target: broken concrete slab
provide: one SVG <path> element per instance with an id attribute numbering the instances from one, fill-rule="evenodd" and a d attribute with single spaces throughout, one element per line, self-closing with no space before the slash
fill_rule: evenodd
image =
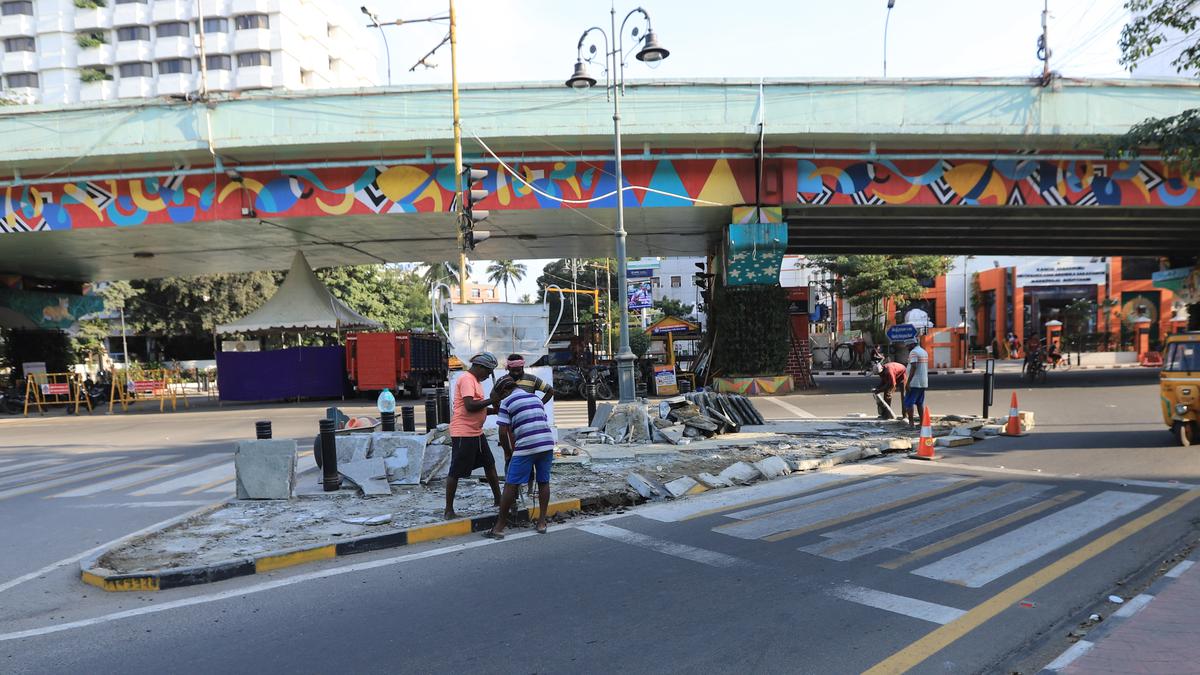
<path id="1" fill-rule="evenodd" d="M 1004 431 L 1004 425 L 986 425 L 979 430 L 986 436 L 996 436 L 1001 435 Z"/>
<path id="2" fill-rule="evenodd" d="M 433 480 L 443 479 L 448 475 L 449 465 L 451 457 L 451 446 L 447 444 L 430 444 L 425 447 L 421 468 L 421 483 L 427 483 Z"/>
<path id="3" fill-rule="evenodd" d="M 590 421 L 589 426 L 598 429 L 604 429 L 607 422 L 614 408 L 613 404 L 609 403 L 599 403 L 596 408 L 596 413 Z"/>
<path id="4" fill-rule="evenodd" d="M 700 472 L 697 476 L 698 481 L 702 484 L 711 489 L 716 489 L 725 487 L 729 487 L 733 484 L 729 480 L 718 476 L 715 476 L 707 472 Z"/>
<path id="5" fill-rule="evenodd" d="M 879 448 L 881 452 L 893 452 L 908 451 L 912 449 L 912 443 L 911 439 L 905 438 L 896 438 L 894 439 L 890 439 L 880 444 Z"/>
<path id="6" fill-rule="evenodd" d="M 718 477 L 735 484 L 747 484 L 756 480 L 762 476 L 759 470 L 749 463 L 743 462 L 736 462 L 720 472 Z"/>
<path id="7" fill-rule="evenodd" d="M 773 478 L 791 473 L 791 468 L 785 460 L 777 456 L 768 456 L 761 460 L 753 463 L 753 466 L 767 479 Z"/>
<path id="8" fill-rule="evenodd" d="M 665 486 L 670 495 L 677 498 L 706 491 L 708 488 L 689 476 L 684 476 L 666 483 Z"/>
<path id="9" fill-rule="evenodd" d="M 345 434 L 337 436 L 335 441 L 338 465 L 346 463 L 368 459 L 373 434 L 360 434 Z"/>
<path id="10" fill-rule="evenodd" d="M 234 458 L 236 477 L 236 493 L 238 499 L 290 499 L 295 485 L 296 445 L 295 440 L 273 439 L 264 440 L 241 441 L 236 444 Z"/>
<path id="11" fill-rule="evenodd" d="M 641 496 L 646 499 L 663 499 L 671 494 L 664 485 L 660 482 L 637 473 L 632 473 L 627 476 L 627 483 Z"/>
<path id="12" fill-rule="evenodd" d="M 341 518 L 340 521 L 348 524 L 353 524 L 371 526 L 383 525 L 391 522 L 393 518 L 393 514 L 380 514 L 382 515 Z"/>
<path id="13" fill-rule="evenodd" d="M 684 425 L 679 425 L 675 425 L 659 429 L 658 432 L 666 441 L 672 444 L 678 444 L 684 439 Z"/>
<path id="14" fill-rule="evenodd" d="M 420 483 L 425 447 L 425 434 L 409 434 L 401 432 L 376 432 L 372 434 L 371 457 L 383 459 L 390 484 L 415 485 Z"/>
<path id="15" fill-rule="evenodd" d="M 935 439 L 935 445 L 941 447 L 959 447 L 974 444 L 974 439 L 969 436 L 951 436 L 946 436 Z"/>
<path id="16" fill-rule="evenodd" d="M 1019 411 L 1019 417 L 1023 431 L 1029 432 L 1033 430 L 1035 426 L 1035 416 L 1033 411 Z"/>
<path id="17" fill-rule="evenodd" d="M 358 486 L 361 490 L 364 496 L 391 495 L 391 489 L 387 479 L 387 472 L 383 457 L 349 462 L 343 465 L 339 464 L 338 471 L 346 479 Z"/>
<path id="18" fill-rule="evenodd" d="M 972 437 L 974 430 L 966 425 L 955 427 L 951 430 L 949 436 L 952 437 Z"/>
<path id="19" fill-rule="evenodd" d="M 585 450 L 593 462 L 607 462 L 631 459 L 636 458 L 636 454 L 633 449 L 611 446 L 589 446 Z"/>

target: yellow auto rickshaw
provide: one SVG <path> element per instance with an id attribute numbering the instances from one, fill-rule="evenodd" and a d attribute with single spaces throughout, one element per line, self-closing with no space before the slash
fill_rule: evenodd
<path id="1" fill-rule="evenodd" d="M 1160 378 L 1160 389 L 1163 419 L 1180 445 L 1185 447 L 1200 442 L 1200 332 L 1187 332 L 1168 337 Z"/>

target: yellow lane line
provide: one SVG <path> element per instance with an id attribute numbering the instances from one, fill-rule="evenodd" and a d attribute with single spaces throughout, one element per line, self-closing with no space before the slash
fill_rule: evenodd
<path id="1" fill-rule="evenodd" d="M 885 673 L 902 673 L 908 671 L 1036 591 L 1142 530 L 1169 516 L 1200 497 L 1200 490 L 1193 490 L 1180 495 L 1155 509 L 1098 538 L 1085 546 L 1065 556 L 998 593 L 970 610 L 959 618 L 938 628 L 865 671 L 866 675 L 881 675 Z"/>
<path id="2" fill-rule="evenodd" d="M 836 526 L 848 522 L 899 508 L 909 504 L 957 490 L 967 485 L 978 482 L 975 478 L 956 482 L 945 487 L 881 505 L 873 508 L 826 520 L 799 528 L 763 537 L 764 541 L 776 542 L 816 530 Z"/>
<path id="3" fill-rule="evenodd" d="M 938 553 L 952 547 L 971 540 L 1018 521 L 1037 514 L 1054 506 L 1071 500 L 1083 494 L 1083 491 L 1070 491 L 1035 504 L 1007 516 L 960 533 L 947 539 L 930 544 L 906 555 L 878 565 L 887 569 L 897 569 L 925 557 Z"/>

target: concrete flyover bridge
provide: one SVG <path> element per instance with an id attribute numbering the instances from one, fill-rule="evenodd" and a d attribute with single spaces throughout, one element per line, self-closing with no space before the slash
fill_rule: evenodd
<path id="1" fill-rule="evenodd" d="M 1150 116 L 1170 115 L 1200 105 L 1196 87 L 1132 81 L 1058 81 L 1046 89 L 1029 80 L 661 82 L 630 85 L 624 106 L 624 196 L 631 255 L 692 255 L 719 252 L 729 224 L 755 217 L 747 205 L 771 205 L 759 217 L 785 222 L 790 252 L 1145 254 L 1200 251 L 1198 182 L 1182 179 L 1157 160 L 1107 161 L 1096 149 L 1101 141 Z M 114 102 L 85 107 L 19 107 L 0 111 L 0 273 L 69 280 L 133 278 L 285 268 L 298 249 L 316 266 L 445 260 L 456 255 L 449 93 L 444 88 L 392 88 L 296 95 L 268 91 L 204 103 L 168 100 Z M 611 150 L 611 110 L 602 92 L 577 92 L 556 83 L 464 87 L 464 146 L 470 163 L 486 169 L 491 238 L 475 253 L 480 258 L 520 258 L 603 255 L 611 250 L 617 194 Z"/>

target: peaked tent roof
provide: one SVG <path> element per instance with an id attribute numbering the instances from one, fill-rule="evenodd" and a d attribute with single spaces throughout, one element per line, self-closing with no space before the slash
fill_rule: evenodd
<path id="1" fill-rule="evenodd" d="M 357 313 L 332 295 L 316 276 L 303 254 L 298 251 L 294 256 L 291 267 L 283 283 L 274 296 L 258 309 L 239 320 L 217 327 L 216 332 L 221 334 L 238 333 L 250 333 L 294 329 L 316 329 L 377 328 L 381 325 Z"/>

